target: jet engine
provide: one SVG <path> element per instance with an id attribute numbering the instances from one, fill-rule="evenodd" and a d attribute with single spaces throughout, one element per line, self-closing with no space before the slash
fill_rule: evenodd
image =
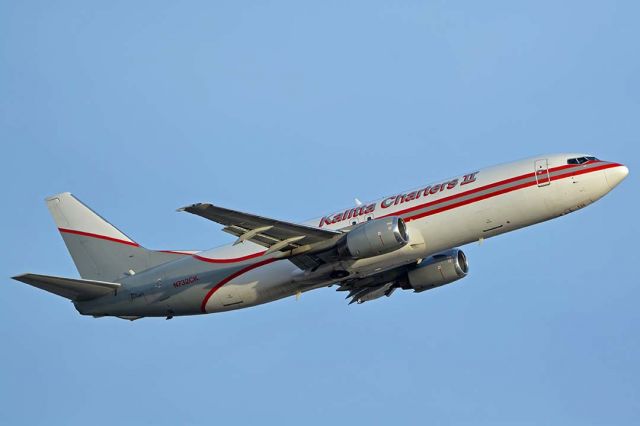
<path id="1" fill-rule="evenodd" d="M 436 255 L 424 260 L 414 269 L 408 271 L 407 276 L 409 286 L 417 292 L 420 292 L 451 283 L 466 276 L 468 272 L 468 264 L 466 256 L 461 249 L 453 249 Z"/>
<path id="2" fill-rule="evenodd" d="M 409 241 L 405 223 L 401 217 L 387 217 L 368 221 L 357 226 L 349 232 L 338 244 L 338 251 L 341 256 L 356 259 L 367 258 L 388 253 L 399 249 L 405 246 Z"/>

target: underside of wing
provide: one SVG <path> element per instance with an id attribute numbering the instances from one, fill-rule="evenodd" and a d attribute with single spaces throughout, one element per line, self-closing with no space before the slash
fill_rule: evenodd
<path id="1" fill-rule="evenodd" d="M 407 272 L 407 267 L 403 266 L 364 278 L 348 279 L 340 282 L 337 291 L 348 292 L 346 298 L 351 298 L 350 304 L 357 303 L 359 304 L 385 296 L 389 297 L 397 288 L 402 288 L 404 285 L 402 277 Z"/>
<path id="2" fill-rule="evenodd" d="M 303 269 L 309 269 L 317 266 L 323 262 L 321 258 L 314 255 L 335 245 L 336 241 L 344 234 L 340 232 L 326 230 L 260 216 L 224 208 L 207 203 L 199 203 L 179 209 L 208 219 L 224 226 L 223 231 L 238 237 L 234 245 L 246 241 L 250 241 L 267 248 L 267 253 L 281 252 L 291 260 L 297 266 Z"/>

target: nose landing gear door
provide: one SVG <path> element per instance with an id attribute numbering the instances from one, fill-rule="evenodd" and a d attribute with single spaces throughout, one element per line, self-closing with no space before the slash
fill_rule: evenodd
<path id="1" fill-rule="evenodd" d="M 548 166 L 548 159 L 540 159 L 535 161 L 534 167 L 535 173 L 536 182 L 538 187 L 541 187 L 550 185 L 550 178 Z"/>

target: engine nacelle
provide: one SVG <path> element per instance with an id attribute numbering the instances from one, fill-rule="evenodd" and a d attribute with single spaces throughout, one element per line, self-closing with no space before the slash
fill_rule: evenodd
<path id="1" fill-rule="evenodd" d="M 468 272 L 468 264 L 466 256 L 461 249 L 453 249 L 436 255 L 422 261 L 415 269 L 411 270 L 407 273 L 408 283 L 416 292 L 420 292 L 451 283 L 466 276 Z"/>
<path id="2" fill-rule="evenodd" d="M 341 256 L 357 259 L 367 258 L 384 254 L 397 250 L 405 246 L 409 241 L 405 223 L 401 217 L 388 217 L 372 220 L 364 223 L 357 226 L 349 232 L 347 234 L 338 245 L 338 250 Z"/>

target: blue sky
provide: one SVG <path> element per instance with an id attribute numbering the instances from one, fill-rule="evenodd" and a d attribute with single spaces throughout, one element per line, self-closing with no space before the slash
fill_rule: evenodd
<path id="1" fill-rule="evenodd" d="M 520 424 L 632 425 L 640 418 L 640 292 L 637 275 L 640 78 L 638 1 L 343 2 L 185 2 L 159 1 L 63 2 L 0 1 L 0 133 L 4 200 L 0 212 L 4 235 L 0 248 L 0 423 L 5 424 L 271 424 L 410 424 L 475 425 Z M 575 214 L 465 248 L 471 261 L 471 275 L 458 283 L 422 294 L 396 293 L 389 299 L 348 307 L 341 294 L 325 289 L 251 309 L 216 315 L 131 322 L 78 316 L 69 302 L 7 278 L 25 271 L 76 277 L 77 273 L 42 201 L 46 195 L 69 190 L 143 245 L 151 248 L 204 249 L 232 241 L 214 223 L 174 211 L 185 204 L 206 201 L 282 219 L 301 221 L 351 205 L 354 197 L 366 200 L 503 161 L 557 151 L 582 151 L 629 165 L 630 178 L 603 200 Z"/>

